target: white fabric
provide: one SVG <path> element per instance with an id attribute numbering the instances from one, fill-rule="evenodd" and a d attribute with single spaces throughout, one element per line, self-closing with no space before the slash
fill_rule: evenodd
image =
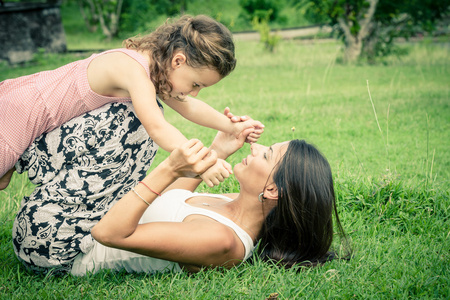
<path id="1" fill-rule="evenodd" d="M 128 272 L 144 272 L 149 273 L 170 271 L 177 272 L 181 271 L 180 266 L 176 263 L 142 255 L 118 249 L 107 247 L 95 241 L 94 247 L 87 253 L 80 253 L 76 258 L 72 267 L 72 275 L 84 275 L 88 272 L 97 272 L 102 269 L 120 270 L 124 269 Z M 245 251 L 244 261 L 249 258 L 254 248 L 253 241 L 251 237 L 241 228 L 235 223 L 229 219 L 217 213 L 204 208 L 191 206 L 184 201 L 192 197 L 205 195 L 231 201 L 232 199 L 221 195 L 192 193 L 186 190 L 171 190 L 155 200 L 149 207 L 141 218 L 140 223 L 157 222 L 182 222 L 188 215 L 202 215 L 207 216 L 233 229 L 244 245 Z"/>

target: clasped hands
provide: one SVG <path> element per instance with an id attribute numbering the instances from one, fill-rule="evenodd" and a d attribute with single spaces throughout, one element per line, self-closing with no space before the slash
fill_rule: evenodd
<path id="1" fill-rule="evenodd" d="M 260 137 L 264 130 L 264 125 L 258 121 L 253 120 L 247 116 L 234 116 L 227 107 L 223 113 L 234 123 L 251 121 L 252 126 L 244 128 L 237 137 L 223 132 L 218 132 L 210 148 L 205 147 L 202 142 L 197 139 L 192 139 L 173 151 L 169 157 L 173 170 L 181 177 L 198 177 L 198 174 L 209 187 L 212 187 L 219 184 L 232 174 L 232 166 L 224 160 L 243 146 L 244 142 L 254 143 Z"/>

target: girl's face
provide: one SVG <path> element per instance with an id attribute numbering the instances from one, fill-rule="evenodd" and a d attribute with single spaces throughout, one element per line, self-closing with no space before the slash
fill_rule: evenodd
<path id="1" fill-rule="evenodd" d="M 172 60 L 171 70 L 169 74 L 169 79 L 173 87 L 170 95 L 176 99 L 180 100 L 184 100 L 185 97 L 189 95 L 196 97 L 201 89 L 215 84 L 222 79 L 217 71 L 207 68 L 194 68 L 187 65 L 185 55 L 179 52 L 180 53 L 175 54 Z"/>
<path id="2" fill-rule="evenodd" d="M 244 158 L 241 163 L 234 166 L 234 173 L 241 186 L 241 189 L 250 189 L 255 192 L 262 192 L 266 184 L 272 183 L 273 170 L 286 152 L 289 142 L 276 143 L 269 147 L 261 145 L 255 143 L 251 145 L 251 154 Z"/>

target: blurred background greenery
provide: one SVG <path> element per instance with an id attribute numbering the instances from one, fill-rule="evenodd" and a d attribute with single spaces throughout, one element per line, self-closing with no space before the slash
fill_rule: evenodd
<path id="1" fill-rule="evenodd" d="M 149 0 L 142 1 L 128 0 L 32 0 L 23 1 L 8 0 L 0 3 L 19 2 L 34 2 L 59 3 L 61 7 L 62 19 L 66 33 L 69 50 L 84 49 L 110 48 L 127 37 L 150 32 L 170 17 L 176 17 L 183 14 L 206 14 L 216 19 L 228 27 L 233 32 L 257 30 L 261 35 L 261 41 L 266 42 L 266 48 L 274 52 L 279 40 L 274 32 L 270 34 L 270 30 L 280 30 L 288 28 L 318 25 L 332 27 L 330 36 L 341 40 L 344 49 L 342 59 L 345 63 L 363 60 L 374 64 L 382 57 L 401 54 L 395 44 L 398 39 L 421 38 L 425 36 L 440 37 L 448 41 L 450 18 L 450 0 L 431 1 L 427 0 L 304 0 Z"/>

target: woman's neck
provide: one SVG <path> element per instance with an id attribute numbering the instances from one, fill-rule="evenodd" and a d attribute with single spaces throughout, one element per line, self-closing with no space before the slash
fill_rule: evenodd
<path id="1" fill-rule="evenodd" d="M 259 201 L 257 196 L 246 195 L 241 192 L 232 202 L 224 203 L 222 208 L 230 215 L 234 216 L 241 224 L 244 228 L 244 230 L 246 226 L 248 230 L 252 232 L 254 236 L 255 241 L 261 229 L 265 219 L 274 206 L 272 203 L 262 203 Z"/>

